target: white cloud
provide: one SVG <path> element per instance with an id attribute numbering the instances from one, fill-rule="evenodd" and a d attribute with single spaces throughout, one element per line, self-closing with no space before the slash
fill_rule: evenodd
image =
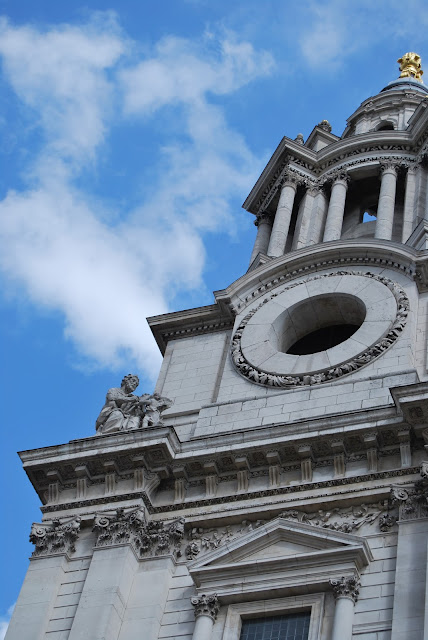
<path id="1" fill-rule="evenodd" d="M 156 372 L 159 356 L 144 317 L 165 312 L 173 293 L 201 286 L 205 254 L 204 233 L 230 229 L 230 200 L 243 194 L 255 175 L 260 161 L 252 154 L 241 135 L 228 126 L 222 109 L 210 102 L 210 96 L 233 92 L 257 76 L 268 74 L 272 66 L 271 56 L 229 36 L 220 41 L 209 35 L 197 43 L 171 37 L 161 40 L 153 54 L 127 70 L 119 69 L 122 55 L 132 48 L 110 17 L 82 27 L 61 26 L 43 32 L 2 22 L 0 49 L 7 78 L 20 99 L 38 115 L 45 141 L 37 154 L 31 158 L 32 181 L 25 192 L 9 192 L 0 205 L 0 236 L 3 248 L 0 267 L 9 282 L 17 282 L 34 304 L 57 310 L 64 314 L 65 332 L 85 356 L 102 366 L 115 367 L 134 362 L 151 378 Z M 86 194 L 77 188 L 75 179 L 88 163 L 95 164 L 111 127 L 117 124 L 114 112 L 122 101 L 124 119 L 142 117 L 142 127 L 148 118 L 161 117 L 160 108 L 175 106 L 174 115 L 182 125 L 179 137 L 165 139 L 157 182 L 135 210 L 110 211 L 96 193 Z"/>
<path id="2" fill-rule="evenodd" d="M 21 100 L 34 110 L 35 116 L 39 117 L 50 151 L 55 151 L 65 158 L 77 158 L 81 161 L 87 155 L 92 156 L 93 151 L 102 140 L 106 132 L 106 121 L 111 103 L 112 86 L 106 73 L 117 61 L 124 51 L 126 44 L 121 38 L 112 20 L 107 16 L 105 20 L 79 27 L 65 25 L 41 32 L 32 27 L 13 27 L 5 18 L 0 21 L 0 54 L 3 59 L 4 71 L 13 88 Z"/>
<path id="3" fill-rule="evenodd" d="M 326 0 L 322 2 L 312 1 L 302 8 L 304 13 L 299 16 L 301 23 L 301 30 L 298 38 L 300 47 L 305 60 L 313 68 L 325 68 L 327 74 L 343 63 L 349 56 L 365 49 L 372 48 L 375 42 L 379 48 L 385 39 L 407 38 L 411 49 L 416 36 L 414 15 L 418 16 L 419 30 L 428 23 L 428 15 L 424 0 L 410 0 L 403 11 L 403 3 L 396 0 L 379 0 L 375 2 L 368 0 L 361 0 L 357 3 L 343 2 L 343 0 Z M 398 50 L 397 58 L 404 52 Z"/>
<path id="4" fill-rule="evenodd" d="M 167 104 L 176 103 L 184 103 L 196 105 L 200 100 L 204 101 L 207 93 L 220 95 L 232 92 L 259 76 L 265 75 L 271 71 L 274 61 L 268 52 L 256 52 L 249 42 L 238 42 L 231 38 L 223 39 L 220 43 L 214 38 L 215 50 L 204 54 L 204 50 L 213 40 L 212 34 L 206 34 L 202 44 L 187 40 L 170 36 L 161 40 L 156 47 L 154 58 L 142 61 L 134 68 L 122 72 L 122 78 L 125 88 L 125 105 L 128 113 L 141 113 L 150 112 Z"/>
<path id="5" fill-rule="evenodd" d="M 4 640 L 9 625 L 10 619 L 12 615 L 16 603 L 15 603 L 9 607 L 5 615 L 0 615 L 0 640 Z"/>

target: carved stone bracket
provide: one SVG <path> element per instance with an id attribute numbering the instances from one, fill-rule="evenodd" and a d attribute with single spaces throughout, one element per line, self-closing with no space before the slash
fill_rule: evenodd
<path id="1" fill-rule="evenodd" d="M 147 522 L 142 509 L 133 509 L 127 513 L 121 508 L 114 513 L 102 514 L 97 514 L 93 529 L 98 535 L 96 547 L 104 547 L 123 544 L 131 544 L 141 558 L 171 554 L 176 558 L 181 555 L 180 545 L 184 536 L 184 519 L 180 518 L 168 524 L 163 521 L 153 521 Z"/>
<path id="2" fill-rule="evenodd" d="M 352 599 L 355 604 L 359 596 L 359 592 L 361 584 L 357 577 L 354 576 L 350 577 L 343 577 L 343 576 L 339 579 L 332 579 L 329 581 L 333 591 L 333 594 L 336 600 L 339 598 L 347 598 Z"/>
<path id="3" fill-rule="evenodd" d="M 74 552 L 75 548 L 74 544 L 79 534 L 81 518 L 79 516 L 63 521 L 56 519 L 49 523 L 33 523 L 29 539 L 36 546 L 31 557 L 47 556 L 62 553 L 67 553 Z"/>
<path id="4" fill-rule="evenodd" d="M 213 594 L 209 595 L 205 594 L 200 594 L 202 595 L 192 597 L 191 602 L 194 607 L 195 618 L 198 618 L 200 616 L 206 616 L 211 618 L 215 623 L 219 610 L 220 606 L 218 600 L 217 594 Z"/>

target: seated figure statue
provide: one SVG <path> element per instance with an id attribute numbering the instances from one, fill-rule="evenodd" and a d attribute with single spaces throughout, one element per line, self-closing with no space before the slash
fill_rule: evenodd
<path id="1" fill-rule="evenodd" d="M 105 434 L 120 431 L 137 429 L 143 427 L 153 427 L 162 425 L 161 412 L 172 405 L 172 401 L 155 393 L 151 395 L 147 393 L 140 396 L 132 394 L 140 383 L 137 375 L 129 374 L 123 378 L 120 388 L 112 388 L 108 390 L 105 403 L 96 421 L 96 428 L 97 434 Z"/>
<path id="2" fill-rule="evenodd" d="M 96 421 L 96 429 L 99 434 L 109 433 L 122 430 L 136 429 L 140 427 L 141 417 L 143 412 L 143 408 L 140 397 L 133 394 L 139 383 L 139 379 L 137 375 L 129 374 L 123 378 L 120 388 L 112 388 L 108 390 L 105 403 Z"/>

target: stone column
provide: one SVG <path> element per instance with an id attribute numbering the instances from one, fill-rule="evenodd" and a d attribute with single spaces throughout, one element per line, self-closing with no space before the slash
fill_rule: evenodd
<path id="1" fill-rule="evenodd" d="M 315 207 L 316 198 L 319 192 L 319 187 L 315 184 L 310 184 L 307 188 L 303 199 L 299 208 L 296 224 L 292 247 L 292 250 L 296 250 L 304 247 L 308 245 L 310 226 L 312 223 L 313 214 Z"/>
<path id="2" fill-rule="evenodd" d="M 405 243 L 410 236 L 414 228 L 415 216 L 416 175 L 417 165 L 413 163 L 409 163 L 407 169 L 405 191 L 402 234 L 402 242 Z"/>
<path id="3" fill-rule="evenodd" d="M 381 164 L 381 186 L 378 204 L 376 225 L 375 232 L 375 238 L 382 239 L 391 240 L 392 236 L 394 215 L 397 174 L 397 166 L 392 162 Z"/>
<path id="4" fill-rule="evenodd" d="M 35 545 L 30 564 L 10 622 L 7 634 L 8 640 L 32 640 L 36 638 L 44 638 L 46 633 L 55 629 L 50 629 L 51 615 L 56 599 L 61 592 L 60 587 L 66 580 L 66 573 L 69 557 L 75 550 L 75 545 L 80 529 L 80 517 L 74 516 L 67 519 L 54 521 L 47 523 L 33 523 L 30 535 L 30 541 Z"/>
<path id="5" fill-rule="evenodd" d="M 210 640 L 212 636 L 212 631 L 220 608 L 217 596 L 216 594 L 209 595 L 205 594 L 203 594 L 191 598 L 191 602 L 195 609 L 195 618 L 196 620 L 192 640 Z"/>
<path id="6" fill-rule="evenodd" d="M 286 178 L 282 186 L 279 200 L 275 216 L 271 235 L 268 248 L 268 255 L 272 257 L 278 257 L 284 254 L 286 244 L 289 230 L 294 201 L 297 188 L 297 178 L 290 173 Z"/>
<path id="7" fill-rule="evenodd" d="M 330 584 L 333 589 L 333 593 L 336 601 L 331 640 L 352 640 L 352 632 L 354 612 L 354 606 L 358 599 L 359 593 L 360 583 L 356 577 L 353 576 L 348 578 L 344 577 L 338 580 L 330 580 Z"/>
<path id="8" fill-rule="evenodd" d="M 323 240 L 325 242 L 330 241 L 339 240 L 341 236 L 345 206 L 346 196 L 349 179 L 346 172 L 340 172 L 334 175 L 329 204 Z"/>
<path id="9" fill-rule="evenodd" d="M 259 253 L 267 254 L 267 252 L 271 235 L 272 225 L 272 217 L 269 213 L 265 212 L 259 212 L 254 223 L 257 227 L 257 234 L 254 245 L 250 260 L 250 266 L 252 263 Z"/>
<path id="10" fill-rule="evenodd" d="M 318 189 L 318 193 L 315 199 L 309 232 L 308 237 L 307 245 L 317 244 L 322 242 L 323 234 L 328 208 L 328 201 L 322 185 L 320 185 Z"/>

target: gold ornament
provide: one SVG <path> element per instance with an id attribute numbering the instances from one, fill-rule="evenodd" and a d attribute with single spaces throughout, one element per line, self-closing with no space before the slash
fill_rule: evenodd
<path id="1" fill-rule="evenodd" d="M 413 52 L 406 53 L 399 59 L 397 61 L 400 65 L 400 78 L 412 78 L 422 83 L 423 70 L 421 68 L 421 57 L 417 54 Z"/>

